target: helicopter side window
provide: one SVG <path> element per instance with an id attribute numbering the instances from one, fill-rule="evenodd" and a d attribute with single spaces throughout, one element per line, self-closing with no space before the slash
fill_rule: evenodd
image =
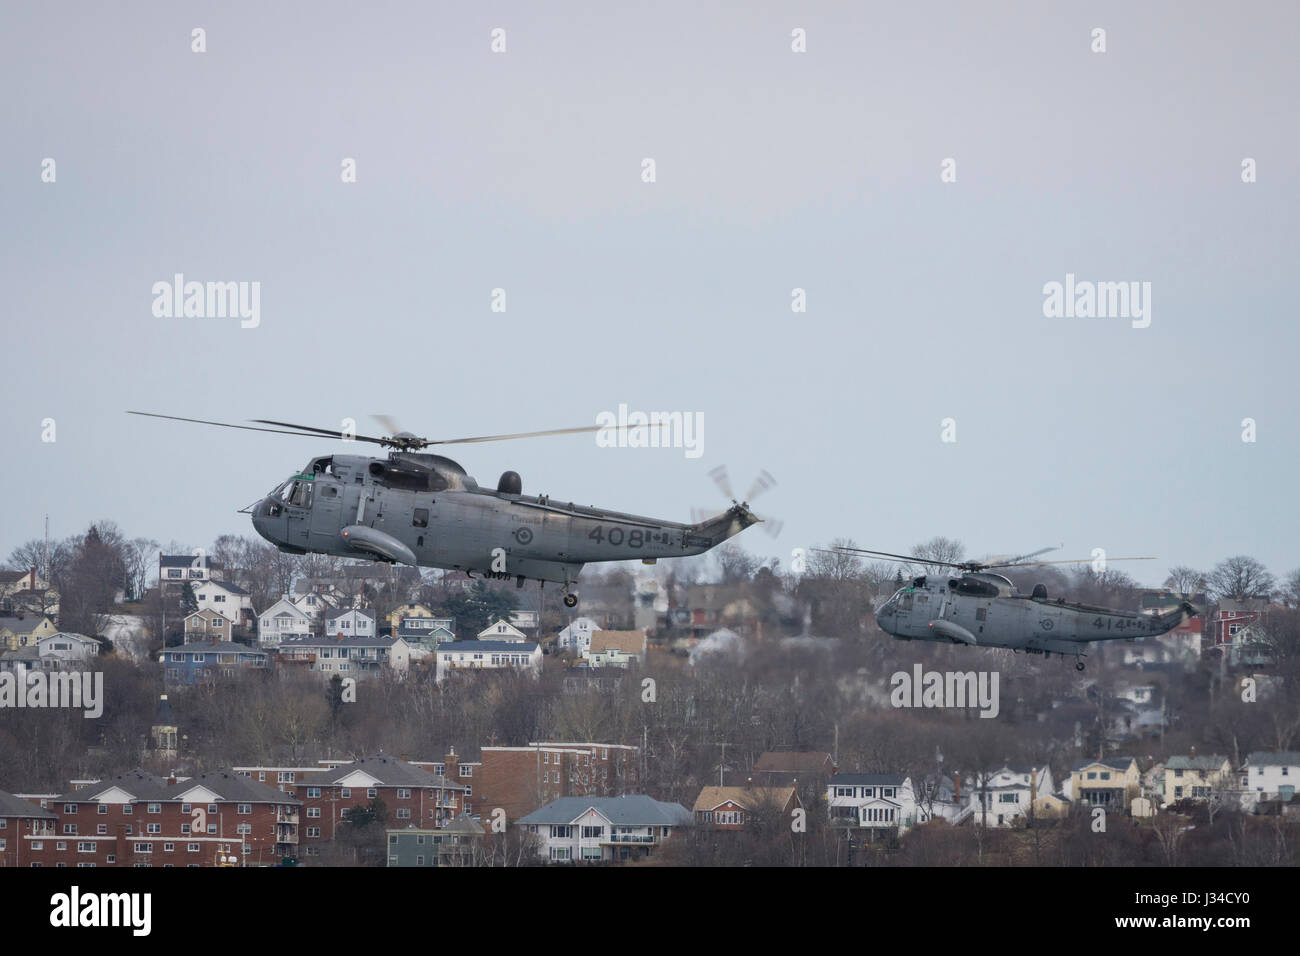
<path id="1" fill-rule="evenodd" d="M 292 490 L 290 494 L 289 503 L 293 506 L 303 508 L 310 508 L 311 504 L 313 482 L 298 480 L 294 482 Z"/>
<path id="2" fill-rule="evenodd" d="M 429 510 L 426 508 L 415 508 L 413 512 L 413 527 L 426 528 L 428 525 Z"/>
<path id="3" fill-rule="evenodd" d="M 913 595 L 909 593 L 902 596 L 900 606 L 900 610 L 911 610 L 913 603 Z"/>
<path id="4" fill-rule="evenodd" d="M 332 485 L 323 485 L 321 488 L 321 496 L 327 498 L 336 498 L 338 495 L 338 488 Z"/>
<path id="5" fill-rule="evenodd" d="M 982 607 L 976 609 L 976 614 L 975 616 L 977 621 L 985 621 L 987 617 L 987 609 Z"/>

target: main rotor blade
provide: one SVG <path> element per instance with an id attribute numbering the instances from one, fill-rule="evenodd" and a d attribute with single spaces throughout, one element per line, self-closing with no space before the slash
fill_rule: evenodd
<path id="1" fill-rule="evenodd" d="M 304 431 L 285 431 L 280 429 L 264 428 L 205 420 L 128 410 L 128 414 L 194 423 L 206 424 L 221 427 L 289 435 L 295 435 L 301 437 L 316 437 Z M 379 441 L 376 439 L 366 439 L 358 436 L 358 440 Z"/>
<path id="2" fill-rule="evenodd" d="M 1059 550 L 1060 546 L 1044 548 L 1034 552 L 1013 557 L 1009 557 L 1002 555 L 989 558 L 987 562 L 979 562 L 985 566 L 995 566 L 996 561 L 998 566 L 1005 566 L 1008 564 L 1017 564 L 1026 560 L 1055 550 Z"/>
<path id="3" fill-rule="evenodd" d="M 1013 564 L 1003 564 L 983 565 L 984 568 L 1035 567 L 1040 566 L 1070 564 L 1088 564 L 1098 559 L 1089 557 L 1080 559 L 1031 562 Z M 1108 557 L 1104 559 L 1105 564 L 1116 561 L 1157 560 L 1155 557 L 1147 556 L 1145 557 L 1124 557 L 1112 558 Z"/>
<path id="4" fill-rule="evenodd" d="M 901 555 L 865 549 L 844 547 L 838 547 L 833 550 L 845 553 L 850 552 L 882 557 L 887 557 L 911 563 L 960 568 L 965 568 L 968 564 L 950 562 L 914 556 Z"/>
<path id="5" fill-rule="evenodd" d="M 256 419 L 255 422 L 297 429 L 301 432 L 347 440 L 349 439 L 380 444 L 388 444 L 387 439 L 358 435 L 347 435 L 341 431 L 317 428 L 313 427 L 275 421 Z"/>
<path id="6" fill-rule="evenodd" d="M 448 440 L 424 440 L 427 445 L 486 442 L 568 434 L 587 433 L 607 429 L 615 430 L 635 428 L 647 428 L 652 427 L 647 425 L 635 425 L 613 426 L 594 425 L 571 428 L 557 429 L 520 433 L 452 439 Z"/>

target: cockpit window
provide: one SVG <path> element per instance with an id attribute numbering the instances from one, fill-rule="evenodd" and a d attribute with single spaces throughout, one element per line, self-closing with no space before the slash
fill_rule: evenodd
<path id="1" fill-rule="evenodd" d="M 292 506 L 302 508 L 311 508 L 313 482 L 300 479 L 296 479 L 287 489 L 287 496 L 285 500 Z"/>

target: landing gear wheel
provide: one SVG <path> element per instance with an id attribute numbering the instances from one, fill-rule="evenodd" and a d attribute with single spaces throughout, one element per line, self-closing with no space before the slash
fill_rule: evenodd
<path id="1" fill-rule="evenodd" d="M 1075 669 L 1081 672 L 1085 670 L 1085 663 L 1081 660 L 1077 660 L 1075 664 Z"/>
<path id="2" fill-rule="evenodd" d="M 574 593 L 564 594 L 563 602 L 566 607 L 571 608 L 575 607 L 578 602 L 578 596 Z"/>

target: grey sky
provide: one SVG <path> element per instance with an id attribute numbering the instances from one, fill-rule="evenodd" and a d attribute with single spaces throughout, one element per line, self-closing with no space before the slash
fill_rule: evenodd
<path id="1" fill-rule="evenodd" d="M 1 553 L 40 533 L 45 512 L 59 537 L 109 517 L 131 534 L 207 544 L 221 532 L 253 533 L 239 509 L 334 443 L 129 418 L 127 408 L 230 421 L 267 417 L 327 427 L 382 411 L 431 438 L 588 424 L 617 406 L 704 413 L 704 456 L 690 461 L 680 450 L 601 449 L 587 436 L 466 447 L 451 452 L 484 485 L 514 467 L 530 492 L 676 519 L 721 501 L 706 472 L 725 462 L 741 491 L 762 467 L 780 482 L 758 505 L 786 520 L 777 542 L 752 529 L 739 542 L 770 555 L 844 536 L 889 551 L 944 533 L 982 554 L 1064 543 L 1067 554 L 1156 554 L 1160 561 L 1127 569 L 1152 584 L 1175 562 L 1205 567 L 1232 553 L 1253 553 L 1280 575 L 1297 566 L 1295 272 L 1300 171 L 1296 4 L 657 4 L 633 10 L 595 4 L 9 5 L 0 12 L 0 274 L 6 290 Z M 150 286 L 179 272 L 191 279 L 261 282 L 261 327 L 241 330 L 237 319 L 155 319 Z M 1042 286 L 1070 272 L 1085 280 L 1152 282 L 1152 321 L 1044 318 Z M 491 28 L 507 30 L 507 54 L 489 52 Z M 190 53 L 192 27 L 206 28 L 208 53 Z M 357 159 L 358 183 L 340 183 L 342 158 Z M 1259 182 L 1241 183 L 1242 157 L 1257 159 Z M 1091 28 L 1107 29 L 1107 53 L 1089 51 Z M 808 53 L 790 52 L 792 28 L 807 29 Z M 808 313 L 790 312 L 792 288 L 807 289 Z M 489 311 L 492 288 L 507 289 L 508 312 Z M 655 158 L 658 182 L 640 182 L 641 158 Z M 939 182 L 944 157 L 957 159 L 957 183 Z M 957 419 L 957 443 L 939 441 L 943 418 Z M 42 158 L 57 160 L 57 183 L 40 182 Z M 1240 441 L 1244 417 L 1257 419 L 1258 442 Z M 40 441 L 45 417 L 57 420 L 57 443 Z"/>

